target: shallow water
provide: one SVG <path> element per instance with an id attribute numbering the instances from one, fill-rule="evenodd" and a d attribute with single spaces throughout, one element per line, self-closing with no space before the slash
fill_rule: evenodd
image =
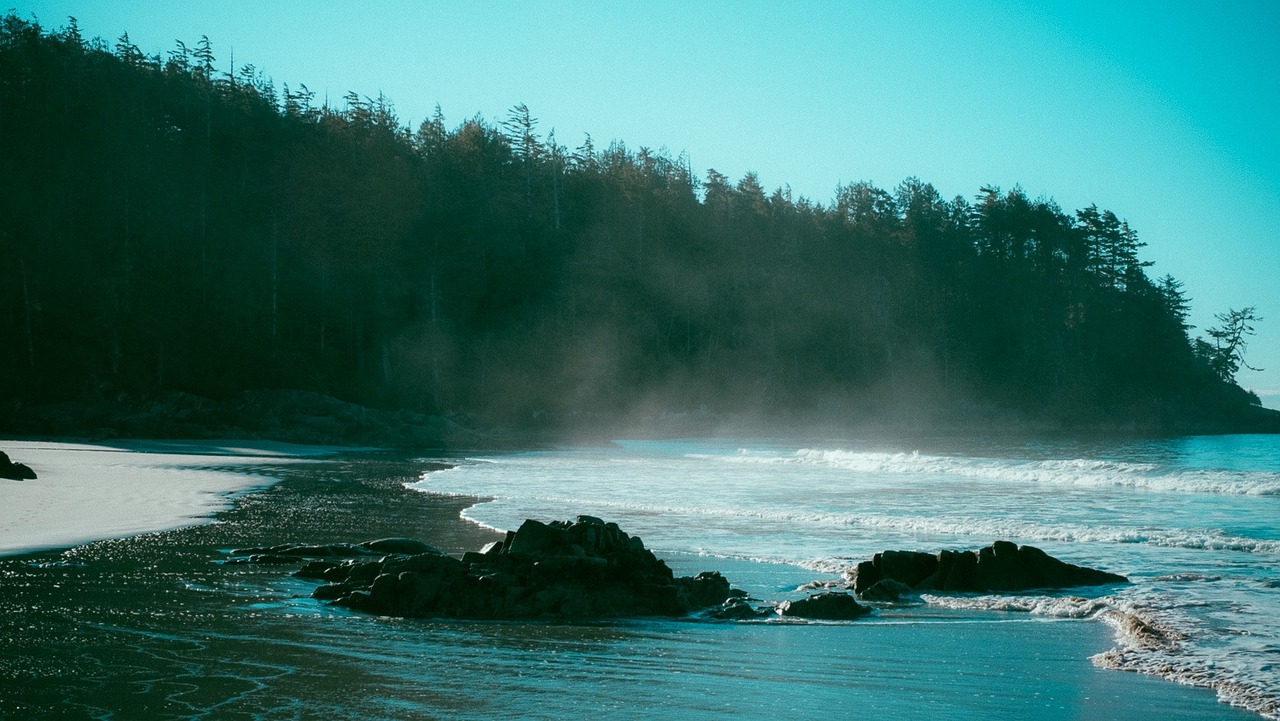
<path id="1" fill-rule="evenodd" d="M 89 544 L 67 550 L 0 558 L 0 718 L 185 718 L 250 719 L 561 718 L 586 714 L 606 718 L 836 718 L 878 713 L 897 718 L 984 719 L 1214 719 L 1257 718 L 1216 703 L 1211 693 L 1154 678 L 1102 670 L 1087 659 L 1110 646 L 1111 630 L 1101 623 L 1014 612 L 920 606 L 883 610 L 870 620 L 842 624 L 714 623 L 671 620 L 579 624 L 446 622 L 365 617 L 319 604 L 308 597 L 314 583 L 291 578 L 292 567 L 224 565 L 225 549 L 288 542 L 357 541 L 392 535 L 424 537 L 450 552 L 476 547 L 494 534 L 456 520 L 465 508 L 474 514 L 503 507 L 468 497 L 442 497 L 404 490 L 432 466 L 427 462 L 365 456 L 257 471 L 281 479 L 275 485 L 240 499 L 213 524 Z M 781 597 L 821 573 L 794 563 L 776 564 L 687 552 L 667 554 L 678 574 L 715 568 L 760 597 Z M 623 523 L 653 529 L 662 517 L 641 509 Z M 550 519 L 580 511 L 558 507 Z M 502 457 L 495 467 L 528 455 Z M 739 530 L 744 543 L 757 531 Z"/>

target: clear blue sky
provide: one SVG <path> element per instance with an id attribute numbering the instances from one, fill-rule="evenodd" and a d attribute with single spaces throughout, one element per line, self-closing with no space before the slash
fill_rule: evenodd
<path id="1" fill-rule="evenodd" d="M 1128 220 L 1146 243 L 1153 277 L 1170 273 L 1184 282 L 1201 333 L 1219 311 L 1253 305 L 1262 317 L 1247 360 L 1265 372 L 1242 371 L 1238 380 L 1280 408 L 1280 3 L 1275 0 L 1054 1 L 780 2 L 438 2 L 401 0 L 380 2 L 24 0 L 14 9 L 57 28 L 74 14 L 84 34 L 114 41 L 125 31 L 145 53 L 164 52 L 208 34 L 220 66 L 255 64 L 281 85 L 303 83 L 337 103 L 348 90 L 393 99 L 402 119 L 415 127 L 440 104 L 451 127 L 478 113 L 494 120 L 522 101 L 563 144 L 576 147 L 590 131 L 598 148 L 612 140 L 690 154 L 696 172 L 712 167 L 734 178 L 755 170 L 768 189 L 789 183 L 795 193 L 828 203 L 837 183 L 867 180 L 887 189 L 913 175 L 933 183 L 945 196 L 973 196 L 982 184 L 1021 185 L 1031 196 L 1052 196 L 1068 211 L 1096 203 Z"/>

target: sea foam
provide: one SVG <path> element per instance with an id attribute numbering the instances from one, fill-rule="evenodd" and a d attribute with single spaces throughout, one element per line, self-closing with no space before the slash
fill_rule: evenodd
<path id="1" fill-rule="evenodd" d="M 725 462 L 819 466 L 844 470 L 860 474 L 910 474 L 961 477 L 995 482 L 1034 483 L 1084 487 L 1122 487 L 1156 491 L 1271 496 L 1280 495 L 1280 472 L 1166 468 L 1158 464 L 1092 459 L 1021 460 L 930 455 L 917 452 L 890 453 L 843 450 L 802 449 L 788 455 L 742 449 L 737 455 L 709 456 Z"/>

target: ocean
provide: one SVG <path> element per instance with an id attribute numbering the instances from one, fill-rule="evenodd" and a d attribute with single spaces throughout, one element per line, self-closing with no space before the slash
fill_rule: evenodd
<path id="1" fill-rule="evenodd" d="M 237 491 L 207 523 L 0 558 L 0 719 L 192 719 L 719 718 L 1142 719 L 1182 720 L 1280 718 L 1280 532 L 1280 438 L 1227 436 L 1152 441 L 1030 442 L 809 440 L 803 443 L 747 440 L 628 441 L 534 452 L 465 454 L 444 460 L 357 452 L 299 463 L 288 458 L 167 460 L 174 484 L 210 474 L 252 475 L 251 492 Z M 292 567 L 225 564 L 228 549 L 288 542 L 348 542 L 388 536 L 420 537 L 452 553 L 475 548 L 527 518 L 568 519 L 583 512 L 617 522 L 683 574 L 715 569 L 759 599 L 797 598 L 809 581 L 837 581 L 844 568 L 884 549 L 978 548 L 1000 538 L 1035 545 L 1065 560 L 1129 575 L 1132 585 L 1018 596 L 930 595 L 849 623 L 717 623 L 678 619 L 497 623 L 393 619 L 359 615 L 309 599 L 314 582 L 292 578 Z M 127 479 L 133 466 L 157 467 L 155 454 L 122 451 L 112 457 L 113 478 Z"/>
<path id="2" fill-rule="evenodd" d="M 743 561 L 796 570 L 777 574 L 747 572 L 740 585 L 761 598 L 795 598 L 784 590 L 804 569 L 813 580 L 839 580 L 842 571 L 881 550 L 977 549 L 999 539 L 1034 545 L 1069 562 L 1121 573 L 1132 579 L 1128 586 L 1026 595 L 924 595 L 918 608 L 893 608 L 863 624 L 923 622 L 941 611 L 969 611 L 968 621 L 1019 623 L 1028 619 L 1082 619 L 1108 627 L 1111 647 L 1090 658 L 1097 668 L 1140 672 L 1215 691 L 1223 702 L 1276 719 L 1280 711 L 1280 436 L 1238 435 L 1131 441 L 920 441 L 913 443 L 815 441 L 802 444 L 737 440 L 617 442 L 609 446 L 470 458 L 451 469 L 426 474 L 415 489 L 494 498 L 467 510 L 466 518 L 495 529 L 513 529 L 525 518 L 559 518 L 584 513 L 616 521 L 656 551 L 715 567 Z"/>

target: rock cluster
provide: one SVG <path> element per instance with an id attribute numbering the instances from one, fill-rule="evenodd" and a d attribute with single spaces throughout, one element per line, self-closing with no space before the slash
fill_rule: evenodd
<path id="1" fill-rule="evenodd" d="M 416 539 L 400 538 L 385 538 L 358 544 L 330 544 L 322 545 L 300 544 L 285 544 L 268 547 L 245 548 L 231 551 L 227 563 L 285 564 L 296 563 L 306 559 L 361 558 L 368 560 L 390 554 L 414 555 L 419 554 L 444 555 L 444 552 Z"/>
<path id="2" fill-rule="evenodd" d="M 873 612 L 857 601 L 892 602 L 907 594 L 926 590 L 948 592 L 1004 592 L 1122 583 L 1125 577 L 1062 562 L 1035 548 L 1002 541 L 973 552 L 942 551 L 936 554 L 908 551 L 884 551 L 847 572 L 847 586 L 858 596 L 838 589 L 839 584 L 813 582 L 800 590 L 822 590 L 801 599 L 772 603 L 750 599 L 715 571 L 679 578 L 637 538 L 598 518 L 579 515 L 576 521 L 543 523 L 529 519 L 503 539 L 457 558 L 415 539 L 389 538 L 357 544 L 283 545 L 231 551 L 228 563 L 305 563 L 295 575 L 327 582 L 314 590 L 312 597 L 360 611 L 388 616 L 490 620 L 529 619 L 573 620 L 601 618 L 698 615 L 713 620 L 752 620 L 776 616 L 821 620 L 853 620 Z"/>
<path id="3" fill-rule="evenodd" d="M 32 480 L 37 478 L 36 473 L 29 467 L 21 463 L 11 461 L 6 453 L 0 451 L 0 478 L 12 480 Z"/>
<path id="4" fill-rule="evenodd" d="M 1127 582 L 1126 577 L 1099 570 L 1069 564 L 1054 558 L 1038 548 L 1018 545 L 1008 541 L 998 541 L 977 551 L 942 551 L 936 554 L 910 551 L 884 551 L 847 572 L 849 584 L 860 597 L 869 600 L 896 600 L 901 594 L 913 591 L 978 592 L 1013 592 L 1027 590 L 1092 586 Z"/>
<path id="5" fill-rule="evenodd" d="M 795 601 L 782 601 L 777 607 L 778 614 L 785 617 L 795 617 L 819 620 L 852 620 L 871 613 L 871 608 L 859 604 L 849 593 L 827 591 Z"/>
<path id="6" fill-rule="evenodd" d="M 579 516 L 574 523 L 525 521 L 517 531 L 477 552 L 468 552 L 458 559 L 431 548 L 420 549 L 403 546 L 405 539 L 346 546 L 275 547 L 235 551 L 233 556 L 260 563 L 301 556 L 314 558 L 298 571 L 297 576 L 328 581 L 313 592 L 313 597 L 361 611 L 391 616 L 478 619 L 571 619 L 654 616 L 678 616 L 709 609 L 713 612 L 745 605 L 742 592 L 734 590 L 717 571 L 679 578 L 636 537 L 627 535 L 617 525 L 589 516 Z M 307 549 L 326 552 L 307 555 Z M 369 551 L 385 554 L 369 558 Z"/>

